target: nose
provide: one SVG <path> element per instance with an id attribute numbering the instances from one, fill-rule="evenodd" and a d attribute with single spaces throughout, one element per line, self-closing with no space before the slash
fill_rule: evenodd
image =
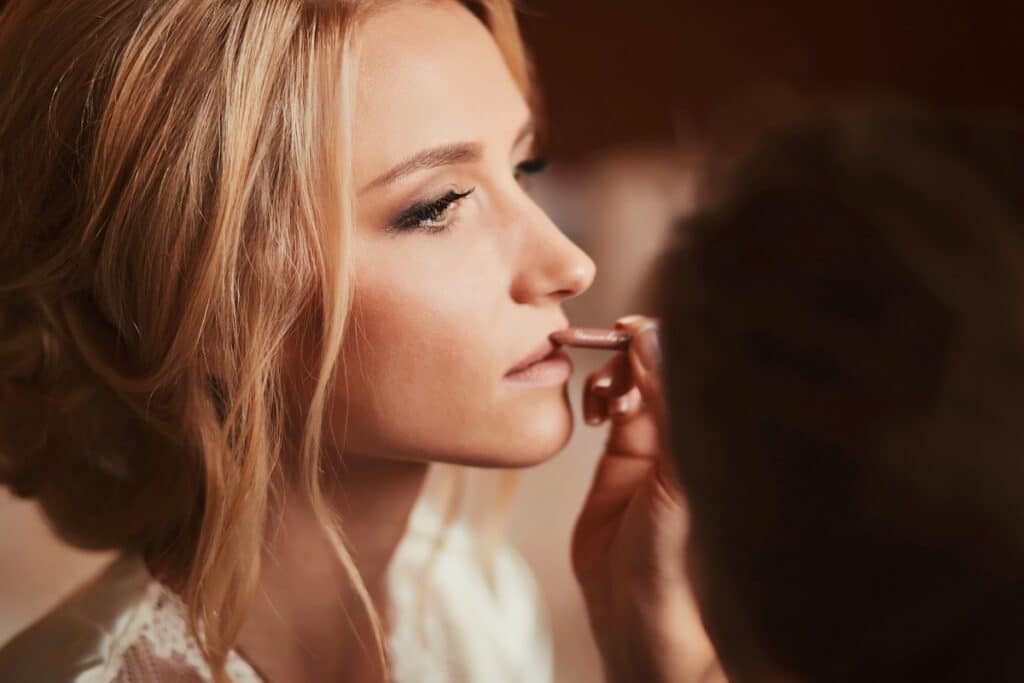
<path id="1" fill-rule="evenodd" d="M 596 272 L 596 267 L 592 259 L 565 235 L 538 206 L 532 204 L 522 228 L 524 233 L 520 242 L 519 257 L 519 266 L 512 282 L 511 295 L 516 303 L 533 305 L 556 304 L 585 292 L 592 285 Z"/>

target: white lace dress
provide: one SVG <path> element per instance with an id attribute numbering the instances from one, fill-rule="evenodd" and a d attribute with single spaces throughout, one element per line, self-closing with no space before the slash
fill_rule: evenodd
<path id="1" fill-rule="evenodd" d="M 399 683 L 479 682 L 484 683 L 547 683 L 553 679 L 551 641 L 533 578 L 522 559 L 508 547 L 495 557 L 493 586 L 485 577 L 472 538 L 463 526 L 455 525 L 432 574 L 425 609 L 420 609 L 422 567 L 430 554 L 439 523 L 428 507 L 419 506 L 410 523 L 410 530 L 397 551 L 389 576 L 392 597 L 389 647 L 393 679 Z M 0 650 L 0 680 L 4 683 L 209 683 L 212 678 L 186 625 L 185 607 L 175 594 L 151 577 L 140 557 L 126 554 Z M 231 652 L 226 666 L 233 683 L 268 683 L 237 652 Z"/>

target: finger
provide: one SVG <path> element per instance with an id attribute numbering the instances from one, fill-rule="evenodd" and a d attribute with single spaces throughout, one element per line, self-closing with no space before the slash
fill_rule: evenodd
<path id="1" fill-rule="evenodd" d="M 648 460 L 619 456 L 611 454 L 601 458 L 595 471 L 594 475 L 584 508 L 587 515 L 591 520 L 614 516 L 620 513 L 622 508 L 628 504 L 641 484 L 650 476 L 654 463 Z"/>
<path id="2" fill-rule="evenodd" d="M 656 471 L 655 482 L 666 495 L 672 499 L 680 503 L 685 501 L 685 495 L 674 464 L 671 460 L 670 456 L 662 452 L 657 459 L 656 464 Z"/>
<path id="3" fill-rule="evenodd" d="M 661 420 L 665 417 L 666 405 L 662 377 L 662 357 L 658 321 L 653 318 L 641 316 L 627 316 L 616 321 L 616 328 L 629 330 L 633 337 L 628 350 L 631 375 L 644 400 Z"/>
<path id="4" fill-rule="evenodd" d="M 610 384 L 610 379 L 599 370 L 589 375 L 584 385 L 582 405 L 584 422 L 589 425 L 594 426 L 601 424 L 608 416 L 608 408 L 606 398 L 599 393 L 598 386 L 603 383 Z"/>
<path id="5" fill-rule="evenodd" d="M 662 441 L 658 423 L 654 415 L 650 411 L 641 410 L 633 415 L 613 420 L 613 426 L 609 432 L 606 444 L 606 452 L 639 459 L 649 459 L 658 458 L 662 450 Z"/>
<path id="6" fill-rule="evenodd" d="M 639 315 L 627 315 L 616 320 L 615 329 L 620 330 L 625 330 L 633 333 L 638 332 L 651 326 L 657 327 L 660 326 L 660 320 L 654 317 Z"/>
<path id="7" fill-rule="evenodd" d="M 634 385 L 628 392 L 619 396 L 609 399 L 608 404 L 608 415 L 614 421 L 619 422 L 623 422 L 632 417 L 644 407 L 642 398 L 639 389 Z"/>
<path id="8" fill-rule="evenodd" d="M 608 435 L 605 448 L 607 453 L 614 454 L 622 458 L 629 458 L 651 462 L 657 467 L 657 478 L 664 489 L 675 499 L 681 499 L 683 494 L 668 444 L 664 436 L 664 431 L 655 415 L 651 411 L 642 410 L 633 415 L 625 418 L 612 417 L 613 426 Z"/>
<path id="9" fill-rule="evenodd" d="M 587 494 L 579 523 L 586 522 L 590 527 L 598 526 L 608 520 L 619 518 L 625 509 L 633 503 L 638 493 L 646 489 L 649 502 L 660 501 L 670 506 L 685 507 L 686 500 L 681 489 L 671 473 L 662 472 L 658 462 L 654 460 L 607 454 L 599 462 Z M 674 520 L 678 515 L 680 521 L 685 518 L 673 510 L 670 515 Z"/>
<path id="10" fill-rule="evenodd" d="M 605 363 L 600 369 L 595 372 L 601 379 L 595 383 L 594 389 L 596 393 L 607 398 L 619 396 L 628 392 L 633 385 L 628 354 L 621 352 L 616 354 Z"/>
<path id="11" fill-rule="evenodd" d="M 631 343 L 628 354 L 632 376 L 644 401 L 649 407 L 661 420 L 665 420 L 667 408 L 663 380 L 660 342 L 657 328 L 649 327 L 636 335 Z"/>

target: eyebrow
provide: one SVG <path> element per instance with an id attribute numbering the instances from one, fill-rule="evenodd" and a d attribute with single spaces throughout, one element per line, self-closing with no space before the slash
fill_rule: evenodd
<path id="1" fill-rule="evenodd" d="M 362 188 L 361 192 L 392 183 L 405 176 L 421 171 L 445 166 L 479 161 L 483 155 L 482 144 L 473 142 L 460 142 L 426 149 L 409 158 L 375 179 Z M 513 150 L 536 131 L 535 121 L 531 118 L 520 130 L 513 144 Z"/>

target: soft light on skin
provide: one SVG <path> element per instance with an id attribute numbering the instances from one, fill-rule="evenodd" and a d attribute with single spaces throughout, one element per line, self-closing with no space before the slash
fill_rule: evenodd
<path id="1" fill-rule="evenodd" d="M 347 332 L 331 418 L 345 456 L 449 462 L 494 468 L 534 465 L 558 453 L 572 433 L 572 419 L 565 383 L 539 387 L 505 379 L 506 373 L 547 339 L 549 334 L 568 325 L 560 303 L 588 289 L 594 277 L 594 263 L 556 228 L 516 179 L 516 166 L 533 157 L 530 111 L 489 32 L 468 10 L 454 2 L 404 3 L 374 14 L 362 30 L 359 96 L 355 113 L 353 158 L 357 208 L 353 249 L 356 285 L 351 324 Z M 447 213 L 450 224 L 443 232 L 389 232 L 393 218 L 415 204 L 473 190 Z M 380 179 L 424 150 L 459 145 L 471 150 L 438 167 L 414 171 L 386 183 Z"/>

